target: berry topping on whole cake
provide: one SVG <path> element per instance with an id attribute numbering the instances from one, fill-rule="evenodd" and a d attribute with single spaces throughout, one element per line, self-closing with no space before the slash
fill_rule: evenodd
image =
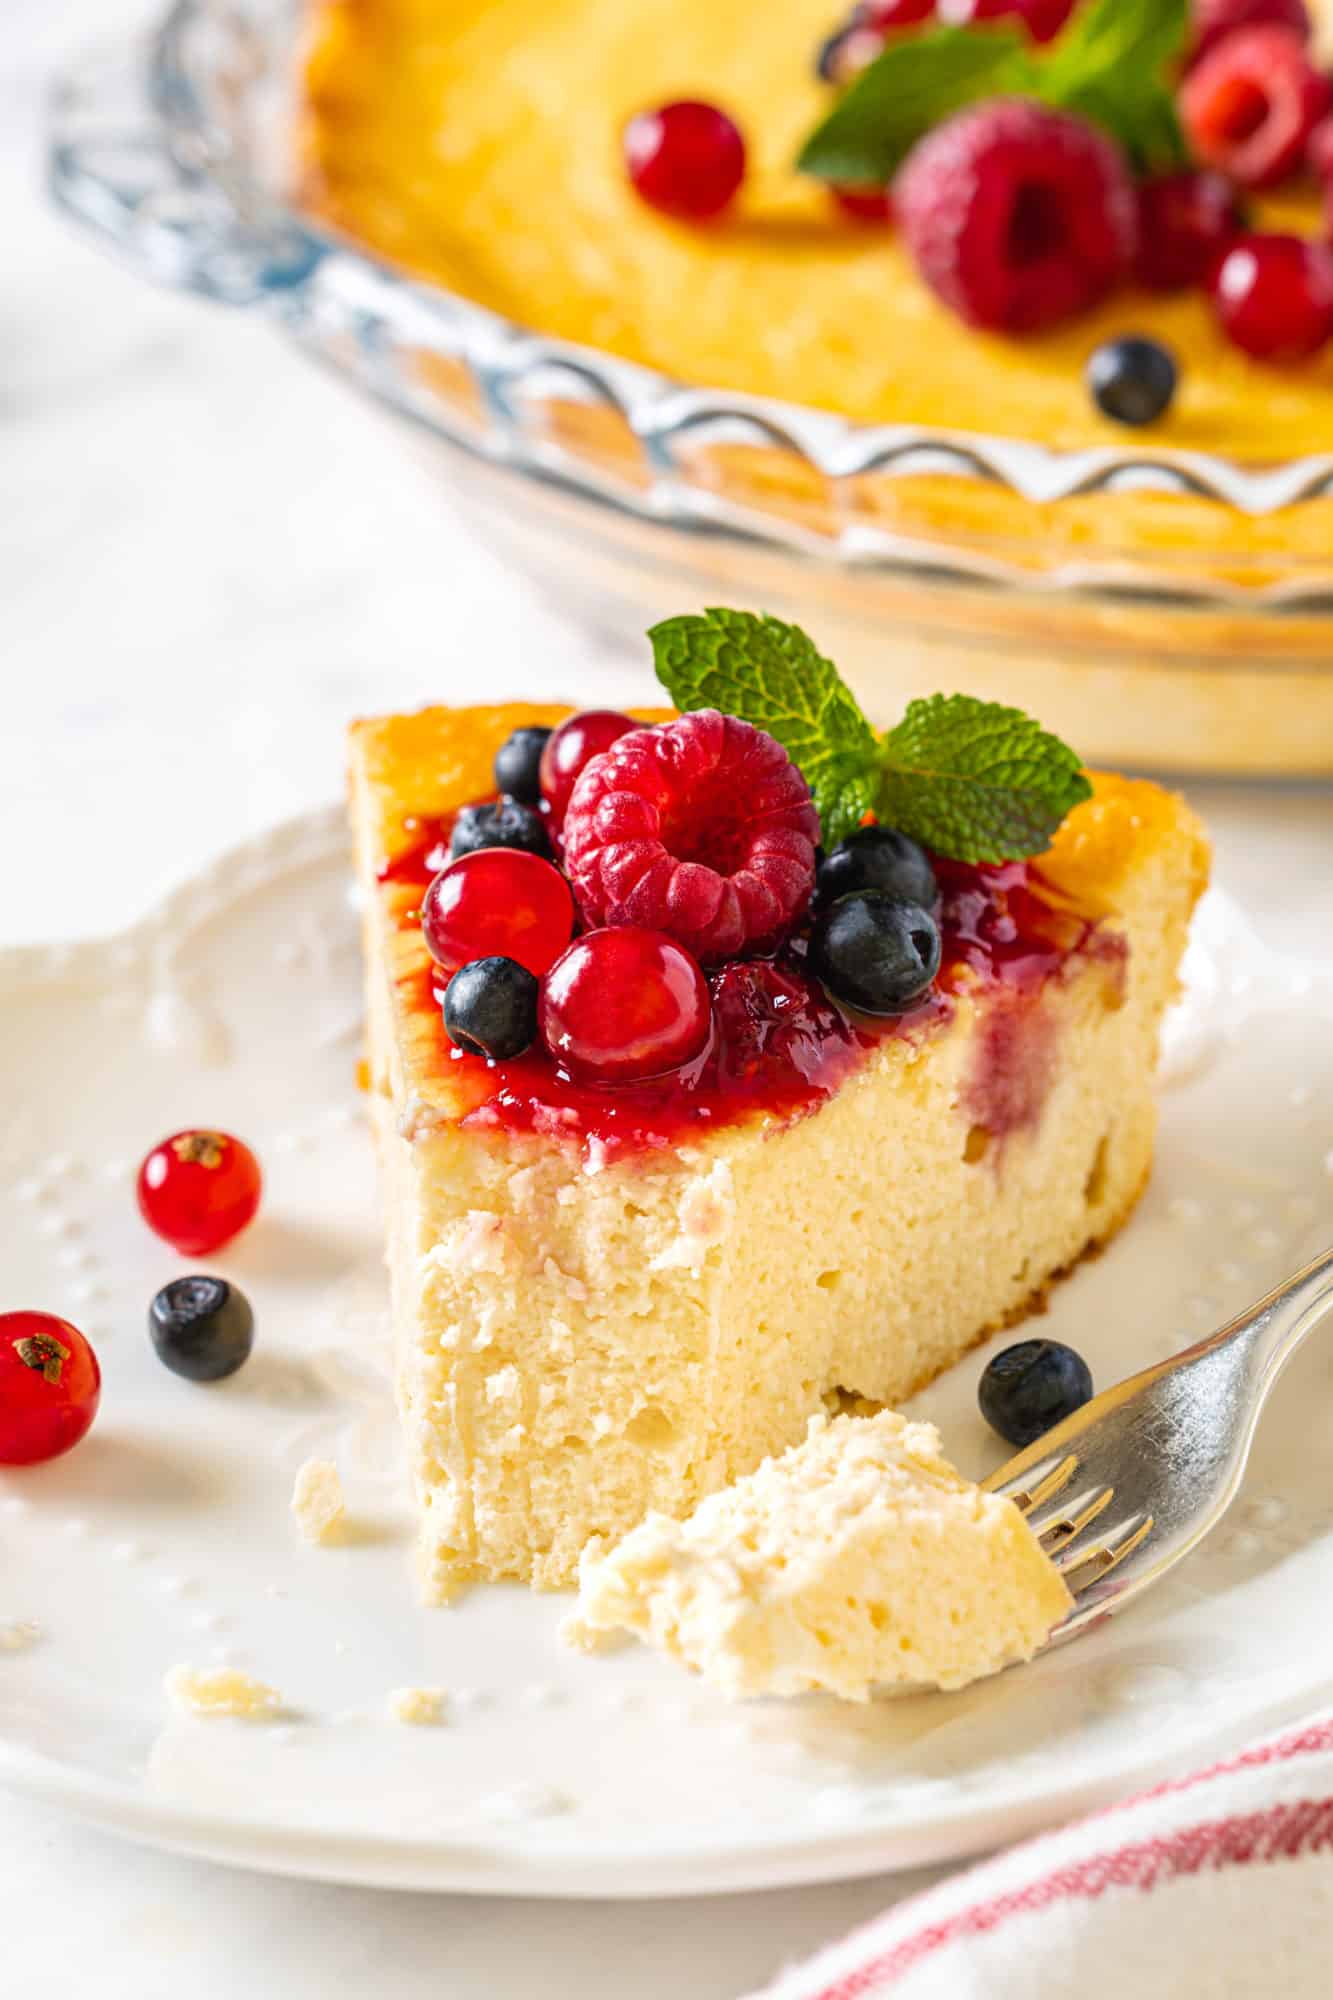
<path id="1" fill-rule="evenodd" d="M 993 101 L 947 120 L 915 148 L 897 183 L 895 198 L 899 221 L 923 279 L 961 316 L 977 326 L 1027 333 L 1052 325 L 1092 305 L 1126 275 L 1137 247 L 1137 210 L 1133 187 L 1121 153 L 1103 133 L 1078 119 L 1020 99 Z"/>

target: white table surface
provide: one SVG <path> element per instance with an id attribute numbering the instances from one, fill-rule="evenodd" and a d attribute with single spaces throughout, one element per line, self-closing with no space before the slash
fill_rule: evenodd
<path id="1" fill-rule="evenodd" d="M 259 326 L 152 291 L 106 261 L 48 210 L 40 193 L 38 137 L 43 80 L 63 53 L 145 15 L 135 0 L 5 0 L 0 9 L 0 238 L 9 246 L 0 320 L 0 943 L 111 931 L 152 905 L 172 882 L 236 839 L 336 794 L 348 716 L 504 686 L 517 694 L 563 688 L 613 701 L 648 691 L 642 664 L 596 660 L 469 537 L 372 412 L 298 359 Z M 0 1793 L 0 1918 L 5 1954 L 4 1990 L 29 2000 L 231 1999 L 324 2000 L 329 1992 L 392 1994 L 392 2000 L 573 2000 L 729 2000 L 877 1909 L 902 1887 L 882 1881 L 692 1903 L 568 1905 L 404 1896 L 262 1878 L 135 1849 Z"/>
<path id="2" fill-rule="evenodd" d="M 648 690 L 646 663 L 596 658 L 473 540 L 374 414 L 249 322 L 156 293 L 105 261 L 46 209 L 38 188 L 42 81 L 62 53 L 143 15 L 138 0 L 5 0 L 0 10 L 0 213 L 9 254 L 0 308 L 0 943 L 111 931 L 152 905 L 172 882 L 227 844 L 337 792 L 343 727 L 349 715 L 502 688 L 619 701 Z M 689 1903 L 566 1905 L 402 1896 L 265 1879 L 134 1849 L 0 1794 L 0 1894 L 6 1993 L 53 2000 L 92 1990 L 103 2000 L 234 2000 L 323 2000 L 330 1991 L 455 1999 L 730 2000 L 929 1876 Z M 1236 796 L 1228 858 L 1240 885 L 1259 893 L 1277 841 L 1302 811 L 1294 797 Z M 1316 910 L 1314 884 L 1287 883 L 1288 899 Z"/>

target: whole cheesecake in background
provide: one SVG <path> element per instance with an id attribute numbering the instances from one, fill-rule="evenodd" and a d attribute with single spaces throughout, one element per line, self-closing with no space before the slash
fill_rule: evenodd
<path id="1" fill-rule="evenodd" d="M 1179 363 L 1180 392 L 1152 435 L 1165 444 L 1257 462 L 1333 449 L 1333 365 L 1275 372 L 1225 338 L 1203 281 L 1166 294 L 1128 280 L 1066 323 L 1013 338 L 970 325 L 922 280 L 904 229 L 859 225 L 793 163 L 833 99 L 811 58 L 846 12 L 841 0 L 791 0 L 781 9 L 690 0 L 505 0 L 452 0 L 319 0 L 306 73 L 302 160 L 304 198 L 313 209 L 389 258 L 525 326 L 641 362 L 689 383 L 812 404 L 863 423 L 922 425 L 1074 448 L 1124 440 L 1084 387 L 1084 366 L 1091 351 L 1127 332 L 1163 343 Z M 622 132 L 645 107 L 701 97 L 726 110 L 744 134 L 748 164 L 744 189 L 719 221 L 691 227 L 640 200 L 622 154 Z M 1252 199 L 1252 227 L 1324 237 L 1321 190 L 1298 175 Z M 1236 118 L 1260 119 L 1262 100 L 1238 83 Z M 999 496 L 983 488 L 974 503 L 982 521 Z M 1163 220 L 1152 213 L 1143 233 L 1161 239 Z M 930 29 L 929 8 L 904 35 Z"/>
<path id="2" fill-rule="evenodd" d="M 1098 777 L 1040 857 L 993 867 L 937 859 L 938 895 L 938 969 L 914 1003 L 879 1019 L 838 1006 L 815 975 L 830 927 L 818 914 L 773 956 L 712 954 L 707 932 L 690 934 L 707 974 L 708 1037 L 668 1075 L 607 1083 L 554 1055 L 562 1022 L 558 972 L 534 981 L 549 1042 L 496 1062 L 452 1044 L 442 1016 L 450 982 L 426 945 L 451 890 L 434 886 L 462 809 L 494 795 L 496 752 L 564 720 L 557 706 L 426 710 L 357 724 L 351 735 L 351 787 L 366 929 L 371 1087 L 387 1192 L 399 1396 L 419 1510 L 424 1594 L 439 1601 L 474 1579 L 517 1577 L 548 1587 L 570 1583 L 591 1537 L 621 1537 L 652 1510 L 676 1516 L 803 1437 L 809 1421 L 850 1396 L 892 1404 L 930 1381 L 984 1335 L 1039 1304 L 1052 1280 L 1126 1221 L 1151 1167 L 1157 1035 L 1207 868 L 1207 845 L 1189 808 L 1152 784 Z M 595 813 L 609 841 L 641 827 L 648 791 L 698 737 L 730 742 L 725 718 L 706 716 L 612 740 L 577 780 L 566 825 L 571 873 L 603 940 L 640 936 L 625 909 L 604 903 L 620 863 L 578 860 Z M 779 883 L 811 860 L 809 811 L 759 743 L 765 811 L 779 814 Z M 667 841 L 690 846 L 689 811 Z"/>

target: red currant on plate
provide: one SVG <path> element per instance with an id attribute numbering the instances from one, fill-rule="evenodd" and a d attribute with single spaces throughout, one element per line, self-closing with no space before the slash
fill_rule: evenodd
<path id="1" fill-rule="evenodd" d="M 666 934 L 626 924 L 592 931 L 576 940 L 549 971 L 540 999 L 540 1025 L 548 1049 L 576 1080 L 596 1084 L 633 1082 L 663 1075 L 683 1066 L 704 1050 L 711 1030 L 711 1000 L 702 972 L 691 954 Z"/>
<path id="2" fill-rule="evenodd" d="M 95 1417 L 100 1399 L 101 1377 L 94 1351 L 79 1329 L 55 1315 L 38 1311 L 13 1311 L 0 1314 L 0 1464 L 23 1465 L 49 1460 L 71 1449 L 85 1436 Z"/>
<path id="3" fill-rule="evenodd" d="M 466 854 L 449 864 L 430 884 L 421 905 L 423 939 L 436 962 L 450 974 L 478 959 L 501 957 L 512 960 L 536 977 L 543 975 L 571 940 L 576 916 L 569 883 L 551 863 L 527 851 L 491 847 Z"/>
<path id="4" fill-rule="evenodd" d="M 713 220 L 731 203 L 744 178 L 746 159 L 744 140 L 734 121 L 716 106 L 686 99 L 632 117 L 623 134 L 623 150 L 629 177 L 642 200 L 676 219 L 698 222 Z"/>
<path id="5" fill-rule="evenodd" d="M 253 1220 L 261 1200 L 262 1180 L 259 1164 L 251 1149 L 235 1137 L 216 1130 L 190 1129 L 169 1136 L 148 1153 L 139 1171 L 137 1190 L 140 1212 L 150 1228 L 182 1254 L 191 1257 L 207 1255 L 223 1247 Z"/>

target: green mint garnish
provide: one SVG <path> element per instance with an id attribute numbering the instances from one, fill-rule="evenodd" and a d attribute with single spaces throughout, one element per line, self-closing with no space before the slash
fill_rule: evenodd
<path id="1" fill-rule="evenodd" d="M 996 25 L 981 31 L 945 26 L 894 39 L 847 89 L 834 109 L 808 138 L 796 162 L 798 170 L 838 185 L 886 186 L 909 151 L 928 130 L 956 111 L 992 95 L 1030 93 L 1033 64 L 1028 38 L 1012 27 Z"/>
<path id="2" fill-rule="evenodd" d="M 910 703 L 902 721 L 883 738 L 883 778 L 878 809 L 881 818 L 940 854 L 972 863 L 1017 859 L 1044 851 L 1071 808 L 1092 795 L 1076 754 L 1019 710 L 964 695 L 937 695 Z"/>
<path id="3" fill-rule="evenodd" d="M 807 780 L 828 845 L 843 839 L 874 805 L 880 776 L 875 735 L 848 686 L 800 628 L 766 616 L 721 608 L 665 620 L 650 630 L 657 675 L 679 710 L 716 708 L 750 722 L 778 739 Z"/>
<path id="4" fill-rule="evenodd" d="M 850 690 L 802 629 L 770 617 L 717 608 L 660 622 L 650 633 L 658 677 L 680 710 L 715 708 L 761 727 L 783 744 L 811 787 L 826 846 L 837 845 L 870 813 L 944 856 L 971 862 L 999 862 L 1043 852 L 1070 809 L 1092 794 L 1075 753 L 1018 710 L 958 694 L 913 701 L 897 726 L 878 739 Z"/>
<path id="5" fill-rule="evenodd" d="M 1174 104 L 1170 66 L 1186 45 L 1189 0 L 1083 0 L 1055 42 L 1037 50 L 1021 32 L 1000 25 L 970 28 L 946 27 L 893 39 L 848 89 L 806 142 L 797 161 L 798 170 L 833 183 L 886 186 L 912 147 L 936 125 L 964 107 L 995 96 L 1025 96 L 1082 117 L 1108 131 L 1140 173 L 1182 165 L 1188 159 Z"/>

